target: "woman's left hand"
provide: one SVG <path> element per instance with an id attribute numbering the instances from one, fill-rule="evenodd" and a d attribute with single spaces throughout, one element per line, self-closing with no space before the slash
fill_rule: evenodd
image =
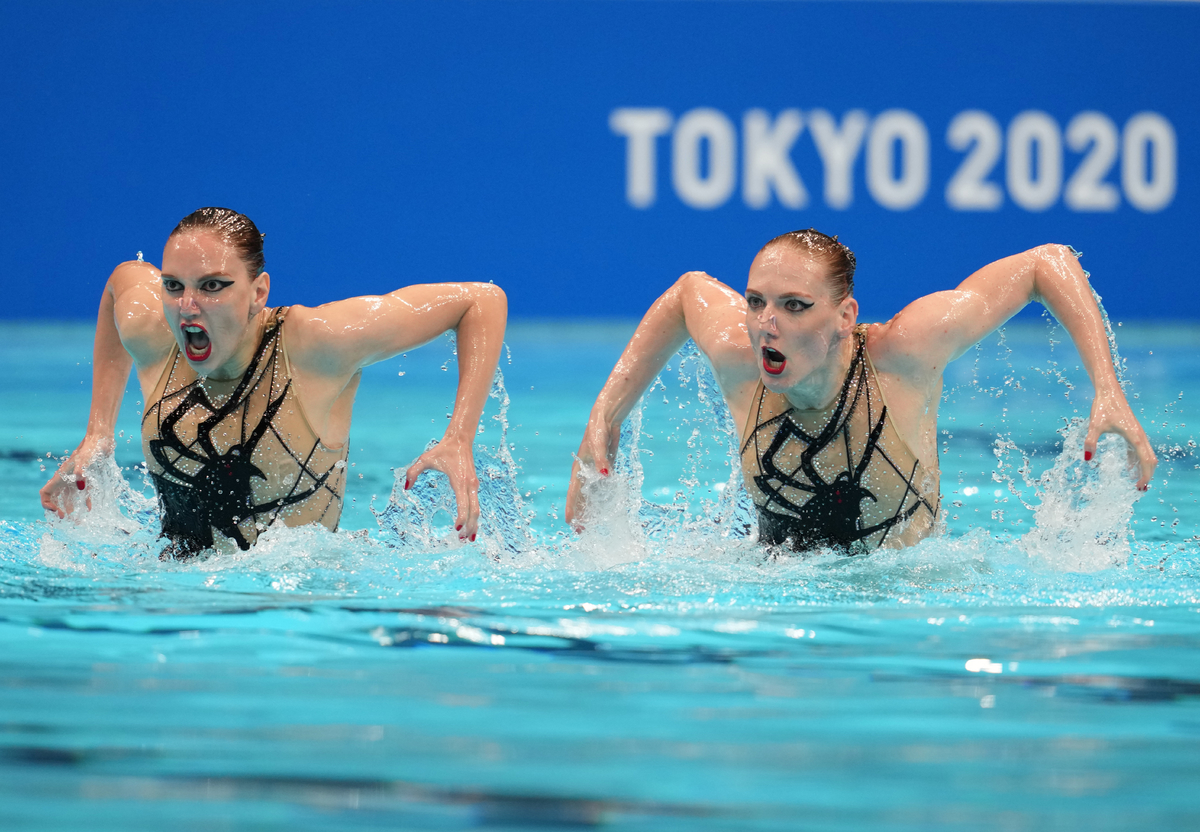
<path id="1" fill-rule="evenodd" d="M 423 471 L 431 468 L 447 474 L 456 499 L 456 528 L 460 541 L 474 541 L 477 533 L 480 513 L 478 495 L 479 485 L 473 458 L 472 443 L 445 437 L 440 443 L 423 454 L 409 466 L 406 472 L 405 490 L 409 489 Z"/>
<path id="2" fill-rule="evenodd" d="M 1106 433 L 1115 433 L 1124 437 L 1136 454 L 1139 474 L 1137 488 L 1141 491 L 1146 491 L 1158 461 L 1144 430 L 1133 413 L 1123 393 L 1119 389 L 1104 393 L 1097 393 L 1093 401 L 1089 422 L 1089 427 L 1084 444 L 1084 458 L 1089 461 L 1095 453 L 1099 437 Z"/>

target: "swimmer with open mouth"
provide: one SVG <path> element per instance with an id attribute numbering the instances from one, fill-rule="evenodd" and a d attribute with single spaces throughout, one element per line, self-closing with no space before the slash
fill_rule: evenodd
<path id="1" fill-rule="evenodd" d="M 1096 390 L 1082 459 L 1091 461 L 1101 434 L 1116 433 L 1127 439 L 1138 460 L 1136 486 L 1145 491 L 1158 461 L 1117 380 L 1100 312 L 1075 251 L 1066 245 L 1044 245 L 985 265 L 954 288 L 915 299 L 886 322 L 860 325 L 853 289 L 856 258 L 838 239 L 809 228 L 780 235 L 761 248 L 751 264 L 744 294 L 702 272 L 686 272 L 650 307 L 597 398 L 577 454 L 565 508 L 566 520 L 580 530 L 586 508 L 584 466 L 593 466 L 603 478 L 615 465 L 622 424 L 676 350 L 691 338 L 709 360 L 740 435 L 743 480 L 759 512 L 759 541 L 769 543 L 792 541 L 793 548 L 841 547 L 848 551 L 908 545 L 933 532 L 941 496 L 936 418 L 946 366 L 1032 301 L 1040 301 L 1059 319 L 1078 349 Z"/>
<path id="2" fill-rule="evenodd" d="M 506 297 L 491 283 L 465 282 L 408 285 L 384 295 L 345 298 L 317 306 L 267 307 L 271 279 L 265 268 L 262 234 L 248 217 L 227 208 L 208 207 L 186 216 L 166 239 L 161 271 L 141 258 L 117 265 L 103 292 L 96 336 L 92 410 L 85 438 L 40 492 L 43 507 L 63 518 L 77 508 L 79 491 L 87 501 L 85 470 L 95 459 L 112 454 L 114 425 L 130 370 L 135 367 L 143 395 L 142 439 L 148 470 L 158 493 L 168 556 L 184 557 L 232 543 L 245 550 L 276 520 L 292 527 L 315 522 L 335 531 L 343 507 L 350 423 L 362 368 L 433 340 L 444 331 L 456 333 L 460 385 L 445 435 L 406 467 L 406 489 L 430 468 L 446 473 L 456 498 L 455 530 L 460 541 L 474 541 L 479 525 L 478 481 L 472 447 L 499 358 L 506 320 Z"/>
<path id="3" fill-rule="evenodd" d="M 185 352 L 189 360 L 196 363 L 201 363 L 207 360 L 212 352 L 212 344 L 207 332 L 203 327 L 197 324 L 184 324 L 182 328 L 185 341 Z"/>
<path id="4" fill-rule="evenodd" d="M 764 345 L 761 349 L 763 360 L 763 367 L 764 371 L 772 375 L 779 375 L 783 373 L 786 365 L 786 357 L 778 351 L 770 347 Z"/>

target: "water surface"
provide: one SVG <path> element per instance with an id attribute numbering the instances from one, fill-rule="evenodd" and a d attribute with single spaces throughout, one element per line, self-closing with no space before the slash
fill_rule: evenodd
<path id="1" fill-rule="evenodd" d="M 54 460 L 79 440 L 87 415 L 91 329 L 77 326 L 2 324 L 0 339 L 0 825 L 7 829 L 669 829 L 1189 829 L 1200 824 L 1200 574 L 1200 465 L 1192 403 L 1200 396 L 1200 329 L 1116 329 L 1132 395 L 1162 462 L 1150 491 L 1140 499 L 1125 476 L 1122 442 L 1105 441 L 1096 466 L 1079 461 L 1089 384 L 1061 330 L 1040 324 L 1012 327 L 951 367 L 941 410 L 944 534 L 910 549 L 862 558 L 769 556 L 745 534 L 750 517 L 729 454 L 729 425 L 699 358 L 676 359 L 628 427 L 625 454 L 588 533 L 577 539 L 560 521 L 568 469 L 591 403 L 632 325 L 515 325 L 480 439 L 485 521 L 476 545 L 454 544 L 445 484 L 432 477 L 408 494 L 395 491 L 396 473 L 443 430 L 456 376 L 449 343 L 437 343 L 369 371 L 357 404 L 342 531 L 272 529 L 255 548 L 188 563 L 159 562 L 154 509 L 139 470 L 138 393 L 128 392 L 114 471 L 84 523 L 44 521 L 35 496 Z"/>

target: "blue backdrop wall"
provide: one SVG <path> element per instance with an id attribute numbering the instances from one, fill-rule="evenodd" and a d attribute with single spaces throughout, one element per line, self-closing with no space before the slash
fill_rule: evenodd
<path id="1" fill-rule="evenodd" d="M 493 280 L 508 289 L 514 316 L 637 315 L 682 271 L 702 268 L 740 288 L 756 248 L 779 232 L 809 225 L 839 235 L 859 254 L 859 298 L 866 318 L 885 318 L 915 295 L 949 286 L 991 259 L 1049 240 L 1073 243 L 1117 318 L 1200 318 L 1193 263 L 1200 218 L 1200 4 L 776 2 L 583 2 L 289 3 L 4 3 L 0 8 L 0 245 L 3 249 L 4 317 L 91 317 L 107 272 L 142 249 L 156 263 L 166 235 L 180 217 L 201 205 L 225 205 L 246 212 L 265 230 L 274 301 L 309 303 L 432 280 Z"/>

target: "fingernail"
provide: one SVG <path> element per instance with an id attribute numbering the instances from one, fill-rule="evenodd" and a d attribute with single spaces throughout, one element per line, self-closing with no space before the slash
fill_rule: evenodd
<path id="1" fill-rule="evenodd" d="M 1148 484 L 1137 487 L 1139 488 L 1137 489 L 1142 492 L 1146 492 L 1148 489 Z"/>
<path id="2" fill-rule="evenodd" d="M 86 485 L 84 480 L 76 480 L 77 490 L 85 490 Z"/>
<path id="3" fill-rule="evenodd" d="M 473 542 L 476 540 L 476 535 L 474 534 L 472 534 L 470 538 L 470 541 Z"/>
<path id="4" fill-rule="evenodd" d="M 410 487 L 410 483 L 407 479 L 404 486 L 404 490 L 408 491 Z"/>
<path id="5" fill-rule="evenodd" d="M 1086 451 L 1085 449 L 1084 456 L 1084 460 L 1086 461 L 1090 461 L 1093 455 L 1091 451 Z"/>
<path id="6" fill-rule="evenodd" d="M 462 528 L 462 524 L 458 524 L 455 528 L 456 531 L 460 531 Z"/>
<path id="7" fill-rule="evenodd" d="M 601 468 L 600 473 L 604 476 L 608 476 L 609 473 L 607 468 Z"/>

